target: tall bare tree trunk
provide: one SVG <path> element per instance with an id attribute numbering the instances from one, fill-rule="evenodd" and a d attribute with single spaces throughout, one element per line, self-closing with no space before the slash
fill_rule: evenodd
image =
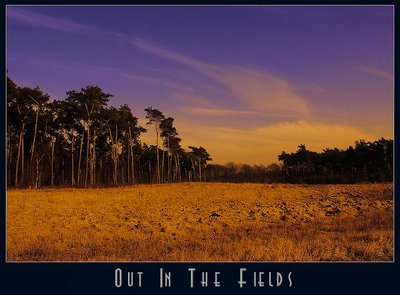
<path id="1" fill-rule="evenodd" d="M 129 139 L 128 140 L 128 145 L 127 150 L 128 152 L 126 161 L 127 173 L 127 183 L 130 184 L 131 184 L 131 169 L 130 165 L 131 153 Z"/>
<path id="2" fill-rule="evenodd" d="M 34 152 L 35 150 L 36 137 L 37 131 L 38 119 L 38 115 L 39 111 L 36 111 L 35 127 L 34 132 L 33 142 L 32 143 L 30 155 L 30 159 L 32 162 Z"/>
<path id="3" fill-rule="evenodd" d="M 191 173 L 193 173 L 193 179 L 195 182 L 195 167 L 193 161 L 193 159 L 191 159 Z"/>
<path id="4" fill-rule="evenodd" d="M 140 156 L 138 156 L 138 166 L 139 178 L 139 182 L 141 182 L 144 176 L 143 167 L 143 165 L 142 165 Z M 134 179 L 135 181 L 137 180 L 135 179 Z"/>
<path id="5" fill-rule="evenodd" d="M 23 138 L 23 135 L 24 125 L 23 123 L 20 133 L 18 148 L 16 164 L 15 173 L 15 178 L 14 183 L 15 187 L 18 187 L 18 175 L 19 163 L 21 147 L 22 142 Z"/>
<path id="6" fill-rule="evenodd" d="M 96 145 L 96 131 L 94 130 L 93 140 L 92 155 L 92 159 L 91 180 L 91 185 L 94 185 L 96 181 L 96 149 L 95 151 Z"/>
<path id="7" fill-rule="evenodd" d="M 54 140 L 52 136 L 51 149 L 51 186 L 55 185 L 54 184 L 54 151 L 55 141 L 55 137 Z"/>
<path id="8" fill-rule="evenodd" d="M 42 155 L 42 156 L 39 160 L 39 157 L 36 157 L 36 172 L 35 183 L 34 187 L 37 189 L 39 187 L 40 183 L 40 170 L 39 165 L 42 160 L 44 155 Z"/>
<path id="9" fill-rule="evenodd" d="M 86 189 L 88 180 L 89 166 L 89 160 L 90 142 L 90 119 L 89 117 L 87 124 L 87 142 L 86 157 L 85 174 L 85 179 L 84 186 Z"/>
<path id="10" fill-rule="evenodd" d="M 165 152 L 166 151 L 162 150 L 162 157 L 161 172 L 161 183 L 164 183 L 164 163 L 165 159 L 164 158 Z"/>
<path id="11" fill-rule="evenodd" d="M 168 164 L 167 171 L 168 169 L 168 174 L 167 176 L 168 182 L 173 182 L 172 175 L 172 168 L 171 163 L 172 165 L 171 158 L 172 160 L 172 156 L 168 151 L 167 166 Z"/>
<path id="12" fill-rule="evenodd" d="M 151 165 L 151 161 L 148 162 L 149 170 L 149 182 L 153 183 L 152 182 L 152 178 Z"/>
<path id="13" fill-rule="evenodd" d="M 112 151 L 113 169 L 113 177 L 114 185 L 117 186 L 118 182 L 118 128 L 116 123 L 115 128 L 115 140 L 114 142 L 112 135 L 111 130 L 109 127 L 109 131 L 112 147 Z"/>
<path id="14" fill-rule="evenodd" d="M 181 182 L 182 182 L 181 172 L 181 168 L 179 158 L 180 158 L 178 154 L 177 157 L 177 163 L 178 177 L 178 181 Z"/>
<path id="15" fill-rule="evenodd" d="M 202 174 L 201 167 L 201 162 L 202 161 L 198 160 L 199 170 L 199 180 L 201 183 L 201 174 L 202 176 L 201 172 Z"/>
<path id="16" fill-rule="evenodd" d="M 38 110 L 36 112 L 35 127 L 34 131 L 34 135 L 32 144 L 30 152 L 30 164 L 29 162 L 30 168 L 30 174 L 32 174 L 32 170 L 31 172 L 32 167 L 33 157 L 35 149 L 36 142 L 36 138 L 37 130 L 38 121 L 39 107 Z"/>
<path id="17" fill-rule="evenodd" d="M 78 169 L 77 182 L 79 186 L 81 183 L 80 179 L 81 177 L 81 166 L 82 154 L 84 138 L 85 130 L 83 130 L 83 131 L 80 143 L 79 162 L 78 160 Z"/>
<path id="18" fill-rule="evenodd" d="M 36 159 L 36 172 L 35 183 L 34 187 L 37 189 L 38 188 L 39 180 L 39 160 L 37 156 Z"/>
<path id="19" fill-rule="evenodd" d="M 172 155 L 171 160 L 171 164 L 172 166 L 172 161 L 173 159 L 174 168 L 173 166 L 171 173 L 172 171 L 172 180 L 173 182 L 177 182 L 178 181 L 178 177 L 177 170 L 178 172 L 177 165 L 177 157 L 176 155 Z"/>
<path id="20" fill-rule="evenodd" d="M 174 166 L 175 164 L 173 175 L 173 181 L 176 182 L 178 181 L 178 160 L 177 155 L 175 155 L 173 156 L 174 160 Z"/>
<path id="21" fill-rule="evenodd" d="M 129 129 L 129 140 L 130 144 L 131 162 L 131 183 L 134 184 L 135 184 L 135 173 L 134 160 L 133 147 L 133 143 L 131 131 L 130 126 Z"/>
<path id="22" fill-rule="evenodd" d="M 117 186 L 118 184 L 118 128 L 116 123 L 115 128 L 115 139 L 114 156 L 114 185 Z"/>
<path id="23" fill-rule="evenodd" d="M 74 186 L 75 184 L 74 166 L 74 137 L 72 134 L 71 149 L 71 186 Z"/>
<path id="24" fill-rule="evenodd" d="M 167 139 L 167 178 L 168 182 L 171 182 L 171 173 L 170 169 L 171 171 L 170 160 L 170 151 L 169 140 L 169 136 Z"/>
<path id="25" fill-rule="evenodd" d="M 25 142 L 24 138 L 24 134 L 22 133 L 21 151 L 21 184 L 23 186 L 25 182 L 25 151 L 24 142 Z"/>
<path id="26" fill-rule="evenodd" d="M 91 186 L 92 174 L 92 144 L 89 144 L 90 148 L 89 149 L 89 165 L 88 172 L 89 170 L 88 175 L 88 185 Z M 93 136 L 92 139 L 93 141 Z"/>
<path id="27" fill-rule="evenodd" d="M 161 183 L 160 174 L 159 156 L 159 133 L 156 126 L 156 141 L 157 149 L 156 154 L 157 152 L 157 168 L 156 170 L 158 183 Z"/>

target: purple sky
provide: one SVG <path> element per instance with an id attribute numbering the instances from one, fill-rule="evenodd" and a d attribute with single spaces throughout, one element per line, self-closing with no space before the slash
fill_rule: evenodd
<path id="1" fill-rule="evenodd" d="M 393 137 L 393 10 L 392 6 L 358 7 L 273 7 L 269 6 L 247 7 L 99 7 L 90 6 L 45 7 L 7 6 L 7 67 L 9 75 L 17 84 L 24 86 L 39 86 L 54 98 L 65 98 L 65 92 L 94 84 L 114 95 L 110 104 L 117 106 L 127 102 L 144 127 L 144 107 L 153 106 L 174 118 L 185 148 L 189 145 L 202 145 L 209 151 L 216 163 L 231 161 L 255 164 L 267 164 L 277 161 L 276 155 L 283 150 L 294 151 L 301 143 L 314 150 L 336 146 L 345 148 L 360 139 L 374 140 L 380 137 Z M 142 140 L 152 143 L 154 135 L 150 131 Z"/>

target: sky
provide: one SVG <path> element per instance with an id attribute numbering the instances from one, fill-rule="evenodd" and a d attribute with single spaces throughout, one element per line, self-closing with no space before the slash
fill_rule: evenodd
<path id="1" fill-rule="evenodd" d="M 320 151 L 325 148 L 346 148 L 361 139 L 372 141 L 383 137 L 393 139 L 393 6 L 195 6 L 154 6 L 8 6 L 6 13 L 7 68 L 9 77 L 20 86 L 39 87 L 54 99 L 65 99 L 67 91 L 80 89 L 89 85 L 97 85 L 112 96 L 109 105 L 117 106 L 128 103 L 141 125 L 146 127 L 144 108 L 151 106 L 174 118 L 174 122 L 185 149 L 190 145 L 205 147 L 213 159 L 212 163 L 224 164 L 230 162 L 267 165 L 278 161 L 276 156 L 283 151 L 294 152 L 301 143 L 311 150 Z M 142 138 L 143 143 L 154 144 L 155 134 L 151 127 Z"/>

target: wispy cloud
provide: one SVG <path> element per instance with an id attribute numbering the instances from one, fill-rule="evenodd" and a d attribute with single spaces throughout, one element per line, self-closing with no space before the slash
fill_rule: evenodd
<path id="1" fill-rule="evenodd" d="M 222 66 L 216 69 L 207 70 L 208 74 L 216 80 L 220 82 L 226 87 L 231 90 L 237 100 L 251 109 L 262 112 L 266 115 L 280 115 L 285 116 L 289 115 L 308 116 L 310 112 L 308 105 L 305 99 L 296 94 L 292 89 L 291 84 L 287 81 L 278 77 L 267 71 L 236 66 Z"/>
<path id="2" fill-rule="evenodd" d="M 116 74 L 123 78 L 145 82 L 160 85 L 167 87 L 176 91 L 184 91 L 188 92 L 193 90 L 192 89 L 183 85 L 164 79 L 156 78 L 152 77 L 129 74 L 128 74 L 120 71 Z"/>
<path id="3" fill-rule="evenodd" d="M 162 47 L 154 44 L 146 40 L 139 38 L 132 37 L 128 40 L 131 44 L 140 49 L 150 54 L 160 57 L 175 61 L 185 65 L 189 66 L 198 70 L 204 70 L 209 68 L 213 68 L 213 66 L 195 59 L 186 56 L 168 49 Z"/>
<path id="4" fill-rule="evenodd" d="M 102 73 L 105 75 L 111 75 L 109 74 L 118 75 L 124 78 L 124 73 L 119 69 L 115 67 L 108 67 L 96 65 L 89 65 L 85 63 L 70 60 L 66 60 L 60 57 L 54 57 L 56 56 L 48 57 L 30 57 L 18 55 L 14 57 L 8 57 L 7 62 L 22 63 L 39 67 L 49 68 L 71 72 L 77 72 L 81 73 L 83 72 L 86 74 Z"/>
<path id="5" fill-rule="evenodd" d="M 376 77 L 379 77 L 387 80 L 391 82 L 393 82 L 393 77 L 392 73 L 389 73 L 375 68 L 363 66 L 358 68 L 359 70 Z"/>
<path id="6" fill-rule="evenodd" d="M 217 106 L 216 104 L 200 95 L 195 94 L 191 93 L 173 92 L 172 91 L 171 95 L 173 98 L 179 100 L 182 105 L 203 108 L 216 108 Z"/>
<path id="7" fill-rule="evenodd" d="M 98 28 L 86 25 L 76 22 L 68 20 L 59 19 L 51 17 L 41 14 L 19 8 L 13 7 L 8 7 L 7 12 L 7 18 L 16 20 L 32 25 L 40 27 L 47 29 L 58 30 L 56 31 L 67 32 L 80 33 L 87 34 L 95 32 L 101 32 Z"/>
<path id="8" fill-rule="evenodd" d="M 186 107 L 185 107 L 183 107 L 179 109 L 185 113 L 191 114 L 195 114 L 209 116 L 241 116 L 246 115 L 246 116 L 250 115 L 259 114 L 258 112 L 252 111 L 241 110 L 229 109 L 209 108 Z"/>
<path id="9" fill-rule="evenodd" d="M 294 92 L 291 83 L 263 69 L 255 69 L 232 65 L 218 65 L 206 63 L 201 61 L 164 48 L 150 43 L 144 40 L 134 39 L 130 43 L 150 54 L 167 59 L 172 60 L 187 66 L 221 84 L 230 92 L 235 100 L 251 110 L 262 112 L 266 115 L 275 115 L 282 114 L 282 116 L 292 115 L 307 116 L 311 113 L 305 99 Z"/>
<path id="10" fill-rule="evenodd" d="M 30 11 L 19 7 L 12 6 L 7 8 L 7 13 L 6 15 L 7 19 L 18 21 L 29 25 L 39 27 L 44 29 L 53 30 L 65 33 L 71 33 L 83 35 L 101 34 L 111 36 L 119 40 L 127 42 L 135 39 L 128 35 L 117 32 L 104 29 L 98 27 L 85 24 L 84 23 L 70 20 L 57 18 L 49 16 L 43 14 Z"/>

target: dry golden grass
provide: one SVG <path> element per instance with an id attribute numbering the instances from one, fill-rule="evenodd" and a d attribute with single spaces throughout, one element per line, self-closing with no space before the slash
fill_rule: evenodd
<path id="1" fill-rule="evenodd" d="M 132 187 L 99 189 L 69 189 L 11 190 L 7 191 L 7 261 L 13 261 L 389 261 L 393 260 L 393 207 L 392 184 L 328 185 L 249 184 L 183 183 L 164 185 L 140 185 Z"/>

